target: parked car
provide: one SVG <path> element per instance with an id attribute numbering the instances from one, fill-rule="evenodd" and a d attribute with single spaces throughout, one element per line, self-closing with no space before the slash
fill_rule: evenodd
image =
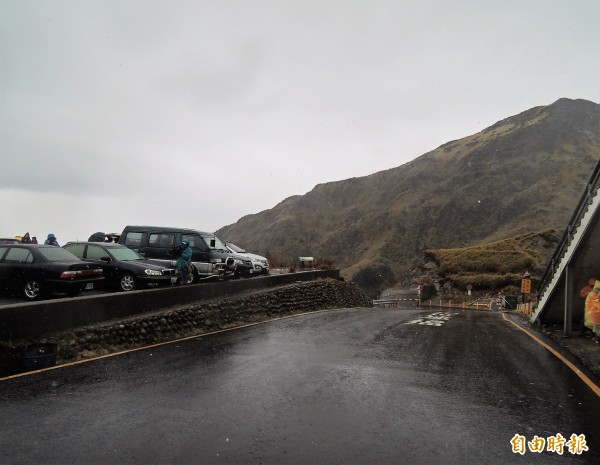
<path id="1" fill-rule="evenodd" d="M 95 263 L 102 267 L 105 278 L 105 286 L 122 291 L 128 291 L 145 287 L 155 287 L 161 285 L 168 285 L 176 283 L 177 277 L 175 269 L 154 261 L 146 259 L 138 253 L 124 245 L 105 242 L 69 242 L 62 247 L 84 261 Z"/>
<path id="2" fill-rule="evenodd" d="M 251 260 L 253 267 L 253 275 L 269 274 L 270 269 L 268 261 L 265 257 L 255 254 L 248 252 L 244 249 L 231 242 L 224 241 L 224 243 L 228 250 L 235 254 L 247 257 Z"/>
<path id="3" fill-rule="evenodd" d="M 77 295 L 85 289 L 92 289 L 104 279 L 102 268 L 97 265 L 84 262 L 68 251 L 59 247 L 36 244 L 0 244 L 0 291 L 18 291 L 26 300 L 34 300 L 54 292 L 65 293 L 70 296 Z"/>
<path id="4" fill-rule="evenodd" d="M 20 241 L 14 238 L 0 238 L 0 244 L 16 244 L 20 243 Z"/>
<path id="5" fill-rule="evenodd" d="M 194 282 L 201 278 L 212 277 L 229 277 L 250 276 L 253 271 L 253 266 L 250 259 L 230 252 L 215 234 L 192 229 L 154 226 L 126 226 L 119 238 L 119 243 L 133 249 L 148 259 L 159 260 L 171 266 L 175 265 L 176 257 L 174 250 L 185 239 L 189 240 L 189 245 L 192 250 L 192 265 L 193 269 L 189 276 L 189 282 Z"/>

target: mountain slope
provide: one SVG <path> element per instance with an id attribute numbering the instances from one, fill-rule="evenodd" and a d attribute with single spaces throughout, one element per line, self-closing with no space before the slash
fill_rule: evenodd
<path id="1" fill-rule="evenodd" d="M 464 295 L 467 285 L 471 284 L 474 291 L 508 291 L 517 294 L 523 272 L 528 271 L 532 277 L 535 286 L 559 243 L 563 231 L 548 229 L 543 231 L 526 233 L 515 237 L 471 247 L 448 249 L 438 249 L 428 250 L 424 255 L 420 264 L 405 275 L 400 285 L 413 288 L 418 284 L 436 284 L 440 289 L 439 294 L 445 298 L 451 297 L 454 293 Z"/>
<path id="2" fill-rule="evenodd" d="M 242 244 L 249 250 L 264 255 L 290 259 L 305 255 L 334 259 L 345 277 L 351 278 L 359 271 L 370 270 L 385 281 L 394 280 L 409 269 L 427 248 L 447 248 L 470 246 L 511 237 L 526 232 L 551 228 L 564 228 L 584 188 L 593 167 L 600 157 L 600 105 L 584 100 L 561 99 L 550 105 L 537 107 L 500 121 L 478 133 L 443 145 L 402 166 L 363 177 L 318 185 L 308 194 L 288 198 L 269 210 L 241 218 L 238 222 L 220 229 L 217 233 L 221 238 Z"/>

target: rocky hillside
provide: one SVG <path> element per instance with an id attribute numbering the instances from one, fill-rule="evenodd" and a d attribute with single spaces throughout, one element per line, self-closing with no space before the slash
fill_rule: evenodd
<path id="1" fill-rule="evenodd" d="M 363 177 L 318 185 L 308 194 L 288 198 L 269 210 L 241 218 L 238 222 L 220 229 L 217 235 L 262 255 L 291 259 L 307 255 L 335 260 L 344 277 L 376 289 L 391 286 L 420 260 L 426 249 L 452 248 L 478 245 L 549 228 L 564 229 L 600 155 L 600 105 L 584 100 L 561 99 L 550 105 L 532 108 L 520 114 L 504 119 L 476 134 L 450 142 L 399 167 Z"/>

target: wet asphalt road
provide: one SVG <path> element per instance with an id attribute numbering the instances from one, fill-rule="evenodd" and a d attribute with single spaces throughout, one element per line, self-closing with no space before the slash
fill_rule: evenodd
<path id="1" fill-rule="evenodd" d="M 448 312 L 380 309 L 349 309 L 299 316 L 12 379 L 0 381 L 0 464 L 447 464 L 600 463 L 600 398 L 559 360 L 496 313 L 469 310 Z M 547 438 L 561 433 L 568 441 L 571 435 L 584 435 L 588 451 L 578 455 L 564 450 L 563 455 L 553 452 L 514 454 L 510 441 L 517 433 L 530 442 L 536 436 Z"/>

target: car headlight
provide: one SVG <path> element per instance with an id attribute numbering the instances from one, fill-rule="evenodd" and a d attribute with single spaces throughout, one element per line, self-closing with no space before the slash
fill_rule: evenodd
<path id="1" fill-rule="evenodd" d="M 236 265 L 240 265 L 244 263 L 243 260 L 239 259 L 236 258 L 235 261 Z"/>
<path id="2" fill-rule="evenodd" d="M 147 269 L 145 270 L 145 274 L 146 274 L 150 276 L 161 276 L 162 274 L 162 272 L 157 270 Z"/>

